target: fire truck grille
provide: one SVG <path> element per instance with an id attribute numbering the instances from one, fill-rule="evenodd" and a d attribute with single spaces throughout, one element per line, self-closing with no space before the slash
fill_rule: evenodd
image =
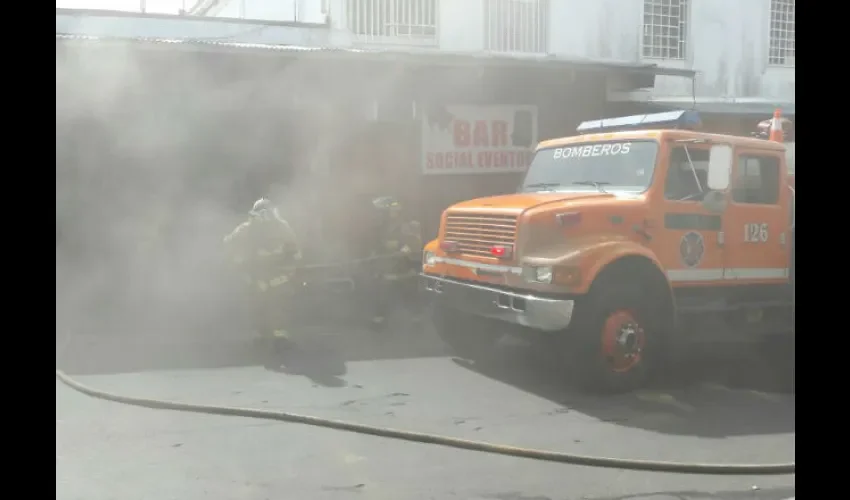
<path id="1" fill-rule="evenodd" d="M 516 236 L 517 222 L 517 216 L 485 214 L 449 214 L 446 219 L 444 235 L 444 240 L 456 242 L 459 246 L 460 253 L 470 255 L 491 256 L 491 248 L 496 245 L 502 245 L 509 246 L 514 244 Z"/>

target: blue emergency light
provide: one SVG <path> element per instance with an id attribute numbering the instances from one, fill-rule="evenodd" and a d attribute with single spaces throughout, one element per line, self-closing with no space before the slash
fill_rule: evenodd
<path id="1" fill-rule="evenodd" d="M 697 128 L 701 123 L 699 115 L 695 110 L 678 110 L 673 111 L 649 114 L 635 115 L 582 122 L 576 129 L 580 134 L 647 129 L 680 129 L 691 130 Z"/>

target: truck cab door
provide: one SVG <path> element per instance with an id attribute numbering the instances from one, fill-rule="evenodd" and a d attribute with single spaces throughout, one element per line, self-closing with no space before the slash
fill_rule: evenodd
<path id="1" fill-rule="evenodd" d="M 791 240 L 790 227 L 790 191 L 784 184 L 780 169 L 784 168 L 783 152 L 737 148 L 733 163 L 728 205 L 723 217 L 724 279 L 729 285 L 764 285 L 760 287 L 750 287 L 755 295 L 763 292 L 766 299 L 774 294 L 768 289 L 775 285 L 788 285 L 789 276 Z"/>
<path id="2" fill-rule="evenodd" d="M 706 191 L 707 169 L 710 152 L 708 145 L 672 143 L 670 148 L 668 166 L 664 187 L 664 198 L 661 204 L 664 228 L 663 237 L 650 245 L 666 267 L 668 276 L 678 296 L 685 292 L 723 282 L 723 253 L 719 239 L 722 228 L 722 215 L 708 210 L 702 203 L 702 196 Z"/>

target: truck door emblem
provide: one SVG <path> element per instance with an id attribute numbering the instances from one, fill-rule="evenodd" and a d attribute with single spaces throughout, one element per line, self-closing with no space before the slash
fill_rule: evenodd
<path id="1" fill-rule="evenodd" d="M 693 231 L 691 231 L 683 235 L 680 244 L 680 255 L 683 263 L 688 267 L 695 267 L 700 263 L 703 256 L 705 248 L 704 244 L 704 240 L 701 234 Z"/>

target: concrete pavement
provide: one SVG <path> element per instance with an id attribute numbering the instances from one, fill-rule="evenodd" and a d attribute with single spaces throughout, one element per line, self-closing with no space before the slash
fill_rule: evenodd
<path id="1" fill-rule="evenodd" d="M 794 460 L 794 395 L 776 392 L 769 373 L 753 373 L 756 364 L 746 359 L 713 360 L 675 375 L 675 381 L 632 394 L 604 398 L 579 394 L 539 363 L 521 346 L 505 346 L 483 367 L 443 357 L 438 342 L 407 339 L 394 342 L 351 334 L 347 340 L 307 348 L 304 357 L 305 375 L 288 375 L 240 365 L 239 355 L 229 360 L 171 348 L 169 361 L 128 348 L 137 356 L 135 370 L 142 370 L 144 358 L 159 370 L 117 373 L 91 355 L 87 362 L 76 352 L 76 365 L 101 374 L 78 376 L 83 382 L 101 389 L 141 396 L 213 404 L 281 409 L 306 414 L 522 446 L 631 458 L 708 462 L 785 462 Z M 324 499 L 390 499 L 587 500 L 746 499 L 782 500 L 794 496 L 794 477 L 728 477 L 688 476 L 582 468 L 487 455 L 282 423 L 139 409 L 91 399 L 57 384 L 57 500 Z M 181 360 L 191 369 L 162 369 L 164 364 L 179 365 Z M 120 355 L 112 354 L 113 365 L 121 365 Z"/>

